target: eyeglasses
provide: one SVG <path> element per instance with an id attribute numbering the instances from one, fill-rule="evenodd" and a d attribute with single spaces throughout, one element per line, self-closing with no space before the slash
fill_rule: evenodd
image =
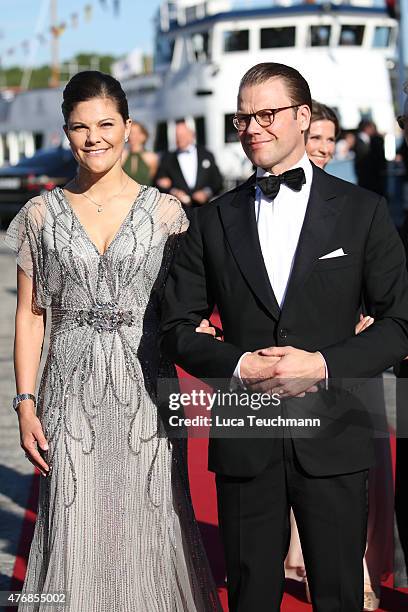
<path id="1" fill-rule="evenodd" d="M 274 122 L 275 116 L 278 112 L 288 109 L 297 108 L 301 105 L 298 104 L 289 106 L 272 109 L 262 109 L 250 114 L 244 114 L 238 113 L 234 115 L 233 120 L 233 124 L 235 128 L 239 131 L 245 130 L 249 127 L 252 117 L 254 117 L 257 123 L 262 127 L 266 127 L 270 126 Z"/>
<path id="2" fill-rule="evenodd" d="M 404 130 L 406 126 L 407 121 L 407 117 L 405 115 L 401 115 L 397 117 L 397 122 L 402 131 L 403 130 Z"/>

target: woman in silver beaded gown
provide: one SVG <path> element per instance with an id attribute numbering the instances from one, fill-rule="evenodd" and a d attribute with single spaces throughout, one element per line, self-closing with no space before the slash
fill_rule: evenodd
<path id="1" fill-rule="evenodd" d="M 182 612 L 220 610 L 220 605 L 194 517 L 188 486 L 186 461 L 183 442 L 166 438 L 156 401 L 158 375 L 170 368 L 161 361 L 158 345 L 161 294 L 178 238 L 188 225 L 179 201 L 150 187 L 139 186 L 122 172 L 120 162 L 124 141 L 130 127 L 126 99 L 117 81 L 96 71 L 77 74 L 64 90 L 65 130 L 79 164 L 78 176 L 64 189 L 59 188 L 30 200 L 12 221 L 5 242 L 17 252 L 18 286 L 15 356 L 17 393 L 33 393 L 44 332 L 42 321 L 46 309 L 50 307 L 52 319 L 49 350 L 37 399 L 37 417 L 30 398 L 17 406 L 22 444 L 29 458 L 45 475 L 41 479 L 38 514 L 23 591 L 39 593 L 67 593 L 68 604 L 21 603 L 19 611 L 60 610 L 66 612 Z"/>

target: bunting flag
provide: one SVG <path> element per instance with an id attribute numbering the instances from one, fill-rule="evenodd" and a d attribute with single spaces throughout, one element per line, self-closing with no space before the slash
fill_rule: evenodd
<path id="1" fill-rule="evenodd" d="M 92 18 L 92 16 L 93 8 L 91 4 L 87 4 L 84 8 L 84 16 L 86 21 L 89 22 Z"/>
<path id="2" fill-rule="evenodd" d="M 114 0 L 114 5 L 113 3 L 114 8 L 114 12 L 116 16 L 119 16 L 120 10 L 120 0 Z"/>
<path id="3" fill-rule="evenodd" d="M 31 47 L 33 40 L 37 40 L 42 45 L 46 44 L 49 38 L 46 34 L 51 34 L 52 37 L 57 38 L 64 34 L 68 27 L 75 29 L 78 27 L 81 16 L 79 12 L 75 12 L 70 15 L 69 21 L 64 21 L 55 26 L 51 26 L 41 33 L 33 34 L 33 39 L 24 40 L 14 47 L 11 47 L 0 53 L 0 63 L 1 61 L 1 56 L 12 56 L 21 48 L 26 55 Z M 83 6 L 83 16 L 85 21 L 89 23 L 92 19 L 93 13 L 93 4 L 89 2 Z M 120 0 L 113 0 L 114 13 L 119 14 Z M 99 0 L 101 5 L 106 9 L 108 6 L 108 0 Z M 4 36 L 4 31 L 0 29 L 0 39 Z"/>
<path id="4" fill-rule="evenodd" d="M 65 32 L 66 28 L 66 24 L 67 23 L 63 22 L 57 26 L 53 26 L 50 28 L 51 34 L 52 32 L 53 37 L 57 38 L 63 34 Z"/>

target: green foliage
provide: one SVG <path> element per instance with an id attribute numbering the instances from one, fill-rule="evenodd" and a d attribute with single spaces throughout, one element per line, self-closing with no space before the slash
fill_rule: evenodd
<path id="1" fill-rule="evenodd" d="M 71 60 L 63 62 L 60 68 L 61 78 L 61 82 L 67 81 L 74 72 L 89 69 L 97 69 L 110 74 L 112 63 L 118 59 L 111 55 L 103 55 L 87 53 L 79 53 Z M 49 86 L 51 75 L 51 68 L 48 64 L 39 67 L 33 68 L 29 84 L 29 89 L 45 88 Z M 0 69 L 0 87 L 19 87 L 22 81 L 23 71 L 20 66 L 13 66 L 5 69 Z"/>

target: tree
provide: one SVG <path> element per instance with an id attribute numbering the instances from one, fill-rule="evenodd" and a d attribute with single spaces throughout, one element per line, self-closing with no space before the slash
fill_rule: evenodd
<path id="1" fill-rule="evenodd" d="M 111 55 L 100 55 L 96 53 L 77 53 L 72 60 L 64 61 L 61 65 L 61 80 L 68 80 L 72 75 L 72 71 L 78 71 L 90 69 L 97 69 L 109 74 L 111 74 L 112 63 L 118 59 Z M 19 66 L 13 66 L 5 69 L 0 69 L 0 88 L 20 87 L 24 70 Z M 44 65 L 39 67 L 33 68 L 29 84 L 30 89 L 44 88 L 48 87 L 51 75 L 51 69 L 49 65 Z"/>

